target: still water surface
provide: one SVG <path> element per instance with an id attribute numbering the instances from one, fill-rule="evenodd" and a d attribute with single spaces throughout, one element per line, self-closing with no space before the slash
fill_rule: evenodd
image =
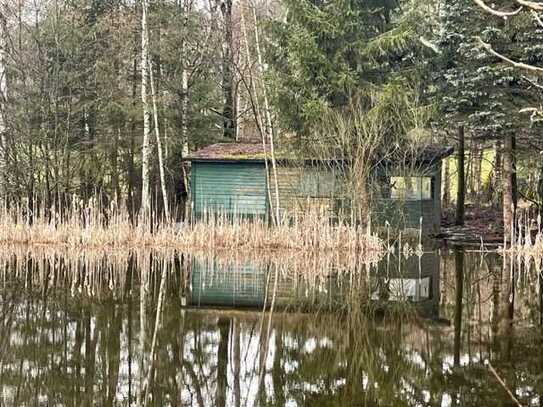
<path id="1" fill-rule="evenodd" d="M 0 406 L 85 406 L 89 405 L 222 406 L 514 406 L 542 406 L 543 385 L 543 284 L 540 261 L 519 259 L 504 260 L 496 254 L 441 250 L 410 257 L 389 255 L 376 264 L 347 265 L 338 259 L 268 260 L 234 259 L 213 254 L 68 252 L 15 250 L 0 252 Z"/>

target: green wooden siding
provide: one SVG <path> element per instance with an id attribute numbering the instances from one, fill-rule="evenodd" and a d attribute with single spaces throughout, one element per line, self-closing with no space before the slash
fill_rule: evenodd
<path id="1" fill-rule="evenodd" d="M 255 216 L 263 216 L 267 215 L 266 178 L 265 168 L 263 164 L 255 163 L 207 163 L 193 162 L 192 167 L 192 179 L 193 209 L 196 216 L 201 215 L 204 211 Z"/>
<path id="2" fill-rule="evenodd" d="M 246 216 L 267 217 L 269 206 L 267 196 L 267 179 L 264 164 L 251 162 L 192 162 L 192 194 L 193 210 L 196 217 L 201 216 L 205 211 Z M 342 211 L 348 210 L 348 201 L 340 200 L 342 181 L 332 169 L 324 168 L 279 166 L 278 171 L 278 185 L 281 215 L 292 216 L 315 208 L 332 217 L 336 216 Z M 390 198 L 389 175 L 382 174 L 383 196 L 372 207 L 372 216 L 374 223 L 384 225 L 385 220 L 397 228 L 418 228 L 421 216 L 425 233 L 439 233 L 441 218 L 441 164 L 424 169 L 419 175 L 432 177 L 432 198 L 424 200 L 395 200 Z M 274 205 L 275 203 L 275 186 L 272 185 L 271 191 Z"/>

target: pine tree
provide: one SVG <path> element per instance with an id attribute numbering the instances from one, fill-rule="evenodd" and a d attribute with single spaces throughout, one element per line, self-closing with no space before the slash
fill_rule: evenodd
<path id="1" fill-rule="evenodd" d="M 370 1 L 336 0 L 324 2 L 319 0 L 283 0 L 288 12 L 286 21 L 272 23 L 274 41 L 269 51 L 274 73 L 275 104 L 278 108 L 285 127 L 301 135 L 310 131 L 312 123 L 318 122 L 329 109 L 341 109 L 365 93 L 372 93 L 391 85 L 399 85 L 398 89 L 420 86 L 424 87 L 421 71 L 427 69 L 422 57 L 427 47 L 419 40 L 432 25 L 423 19 L 431 5 L 422 0 L 406 1 Z"/>

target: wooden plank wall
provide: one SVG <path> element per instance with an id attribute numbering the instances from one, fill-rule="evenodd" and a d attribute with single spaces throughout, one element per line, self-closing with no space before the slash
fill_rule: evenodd
<path id="1" fill-rule="evenodd" d="M 192 174 L 191 172 L 194 215 L 199 216 L 206 211 L 214 211 L 229 214 L 238 214 L 256 216 L 266 216 L 268 210 L 267 205 L 266 175 L 264 165 L 257 163 L 208 163 L 194 162 L 192 166 Z"/>
<path id="2" fill-rule="evenodd" d="M 335 191 L 337 182 L 335 174 L 327 169 L 310 167 L 296 167 L 280 166 L 277 170 L 278 177 L 279 203 L 281 216 L 293 217 L 311 211 L 328 216 L 333 216 L 335 208 Z M 273 205 L 275 205 L 276 197 L 274 178 L 270 176 Z"/>
<path id="3" fill-rule="evenodd" d="M 195 162 L 192 167 L 192 187 L 194 215 L 199 216 L 206 211 L 215 211 L 231 214 L 266 217 L 270 208 L 265 167 L 263 163 L 227 163 L 215 162 L 203 163 Z M 338 215 L 338 208 L 343 207 L 340 197 L 343 188 L 341 180 L 334 171 L 321 167 L 278 166 L 278 183 L 280 211 L 281 216 L 292 218 L 310 211 L 334 218 Z M 432 177 L 432 199 L 420 201 L 396 201 L 385 198 L 378 201 L 372 208 L 372 217 L 375 224 L 383 224 L 387 220 L 392 224 L 402 228 L 418 228 L 422 216 L 424 233 L 439 233 L 441 218 L 441 179 L 440 164 L 430 169 L 426 169 L 423 175 Z M 272 200 L 271 207 L 275 206 L 276 202 L 274 177 L 270 175 Z M 388 177 L 383 177 L 384 183 Z"/>

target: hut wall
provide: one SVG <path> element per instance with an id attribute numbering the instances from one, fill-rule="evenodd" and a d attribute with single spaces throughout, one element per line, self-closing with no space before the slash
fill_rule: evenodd
<path id="1" fill-rule="evenodd" d="M 335 174 L 331 171 L 324 168 L 285 166 L 279 166 L 277 169 L 280 214 L 283 216 L 294 216 L 311 211 L 317 212 L 329 216 L 333 216 L 334 212 L 335 202 L 334 198 L 336 182 Z M 273 201 L 271 206 L 276 206 L 276 195 L 273 175 L 270 176 L 272 197 Z"/>
<path id="2" fill-rule="evenodd" d="M 267 179 L 264 164 L 251 162 L 221 162 L 194 162 L 192 166 L 192 182 L 193 208 L 195 216 L 200 216 L 206 211 L 214 211 L 223 213 L 265 217 L 271 207 L 275 207 L 276 202 L 274 178 L 270 175 L 272 200 L 271 206 L 267 198 Z M 328 168 L 318 167 L 278 166 L 278 183 L 280 212 L 282 216 L 292 217 L 312 210 L 331 217 L 337 216 L 338 208 L 345 206 L 338 200 L 342 182 L 335 172 Z M 384 196 L 372 206 L 372 217 L 377 224 L 384 224 L 385 219 L 398 228 L 418 228 L 421 217 L 424 233 L 439 233 L 441 218 L 441 163 L 421 171 L 421 176 L 432 177 L 432 190 L 431 199 L 415 200 L 399 200 L 390 198 L 390 187 L 382 188 L 388 192 L 388 197 Z M 384 176 L 380 182 L 389 183 L 391 178 Z"/>
<path id="3" fill-rule="evenodd" d="M 417 173 L 410 175 L 416 177 L 418 176 L 431 178 L 431 197 L 424 199 L 394 199 L 390 196 L 379 201 L 374 207 L 373 212 L 378 223 L 383 224 L 386 220 L 392 225 L 399 228 L 419 228 L 422 217 L 422 229 L 424 233 L 438 233 L 440 229 L 441 219 L 441 165 L 439 164 L 431 167 L 422 169 Z"/>
<path id="4" fill-rule="evenodd" d="M 193 162 L 191 171 L 193 208 L 195 216 L 200 216 L 206 211 L 212 211 L 231 215 L 238 214 L 246 216 L 267 216 L 267 206 L 266 175 L 264 165 L 259 163 L 242 162 L 238 163 L 220 162 Z"/>

